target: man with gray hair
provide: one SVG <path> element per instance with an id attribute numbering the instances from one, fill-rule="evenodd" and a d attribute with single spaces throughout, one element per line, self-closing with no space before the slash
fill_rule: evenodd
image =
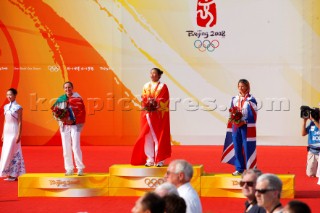
<path id="1" fill-rule="evenodd" d="M 166 182 L 162 184 L 157 187 L 156 186 L 155 193 L 157 194 L 161 197 L 163 197 L 167 195 L 174 194 L 179 196 L 179 194 L 177 190 L 176 186 L 171 183 L 167 182 Z"/>
<path id="2" fill-rule="evenodd" d="M 243 194 L 247 199 L 245 203 L 245 212 L 250 213 L 264 213 L 266 212 L 264 208 L 257 205 L 257 201 L 255 195 L 255 191 L 257 178 L 263 173 L 260 170 L 256 169 L 248 169 L 250 170 L 245 170 L 242 174 L 242 178 L 239 184 L 242 189 L 242 192 Z"/>
<path id="3" fill-rule="evenodd" d="M 267 213 L 281 213 L 283 209 L 283 208 L 280 202 L 280 198 L 282 189 L 282 182 L 276 175 L 272 174 L 264 174 L 258 177 L 256 187 L 255 194 L 257 201 L 258 205 L 263 207 L 265 209 Z"/>
<path id="4" fill-rule="evenodd" d="M 193 175 L 193 168 L 191 164 L 184 160 L 173 160 L 169 165 L 165 177 L 169 183 L 171 183 L 176 186 L 179 194 L 185 201 L 187 206 L 187 213 L 202 213 L 202 207 L 200 199 L 197 193 L 193 188 L 190 183 L 191 180 Z"/>

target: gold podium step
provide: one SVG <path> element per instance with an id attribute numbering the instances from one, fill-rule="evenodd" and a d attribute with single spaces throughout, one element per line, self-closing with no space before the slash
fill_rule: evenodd
<path id="1" fill-rule="evenodd" d="M 164 177 L 167 170 L 167 166 L 161 167 L 152 167 L 138 166 L 134 166 L 127 164 L 121 164 L 117 165 L 112 165 L 109 169 L 110 178 L 109 181 L 109 196 L 139 196 L 143 195 L 147 191 L 152 191 L 159 185 L 165 182 Z M 193 165 L 194 173 L 191 183 L 192 185 L 200 196 L 200 179 L 203 172 L 203 165 Z"/>
<path id="2" fill-rule="evenodd" d="M 200 195 L 203 197 L 229 197 L 244 198 L 239 183 L 241 179 L 241 176 L 234 176 L 231 174 L 206 174 L 201 177 L 201 191 Z M 282 180 L 283 184 L 281 198 L 294 198 L 294 183 L 295 175 L 289 174 L 281 174 L 277 176 Z"/>
<path id="3" fill-rule="evenodd" d="M 41 197 L 81 197 L 104 196 L 108 196 L 109 191 L 109 174 L 105 173 L 97 173 L 85 174 L 85 176 L 66 176 L 62 173 L 28 173 L 23 175 L 18 178 L 18 197 L 35 197 L 33 196 Z"/>
<path id="4" fill-rule="evenodd" d="M 165 182 L 164 177 L 167 170 L 166 166 L 158 167 L 133 166 L 129 164 L 116 164 L 109 167 L 109 173 L 87 173 L 83 176 L 66 176 L 62 173 L 30 173 L 20 176 L 18 180 L 18 197 L 81 197 L 104 196 L 140 196 L 148 191 L 152 191 L 159 185 Z M 203 165 L 193 165 L 194 175 L 191 181 L 191 184 L 201 197 L 232 197 L 243 198 L 239 184 L 241 177 L 228 174 L 208 174 L 204 173 Z M 283 183 L 283 187 L 282 198 L 294 198 L 295 191 L 294 184 L 295 175 L 290 174 L 278 175 Z"/>

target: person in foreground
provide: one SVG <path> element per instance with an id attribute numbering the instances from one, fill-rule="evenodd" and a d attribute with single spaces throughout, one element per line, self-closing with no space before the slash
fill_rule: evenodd
<path id="1" fill-rule="evenodd" d="M 80 134 L 84 126 L 86 113 L 85 106 L 81 97 L 79 94 L 73 91 L 73 86 L 72 82 L 65 82 L 63 86 L 65 94 L 59 97 L 55 103 L 51 108 L 54 116 L 58 121 L 59 123 L 62 142 L 64 162 L 64 166 L 66 171 L 65 175 L 68 176 L 73 175 L 74 165 L 73 161 L 72 152 L 73 151 L 74 158 L 77 170 L 78 177 L 83 175 L 83 170 L 85 167 L 82 160 L 82 153 L 80 145 Z"/>
<path id="2" fill-rule="evenodd" d="M 258 205 L 262 207 L 266 210 L 267 213 L 281 213 L 283 209 L 282 205 L 280 202 L 280 198 L 282 190 L 282 182 L 276 175 L 267 173 L 268 174 L 263 174 L 257 178 L 256 190 L 255 194 L 257 201 Z"/>
<path id="3" fill-rule="evenodd" d="M 165 204 L 164 200 L 160 196 L 153 192 L 148 192 L 142 196 L 136 201 L 135 206 L 132 208 L 131 212 L 134 213 L 163 213 L 165 209 Z"/>
<path id="4" fill-rule="evenodd" d="M 151 81 L 145 84 L 143 88 L 142 99 L 141 124 L 141 131 L 133 150 L 131 160 L 131 165 L 136 165 L 155 166 L 160 167 L 164 165 L 164 160 L 171 156 L 170 128 L 169 107 L 169 92 L 166 84 L 159 82 L 163 73 L 164 72 L 157 68 L 153 68 L 150 73 Z"/>
<path id="5" fill-rule="evenodd" d="M 13 181 L 17 180 L 18 176 L 26 173 L 24 161 L 22 153 L 21 143 L 22 121 L 22 107 L 16 102 L 17 90 L 13 88 L 11 88 L 7 91 L 6 96 L 10 103 L 6 104 L 4 107 L 4 124 L 2 138 L 3 144 L 0 163 L 0 173 L 1 177 L 7 177 L 3 180 L 8 181 Z"/>
<path id="6" fill-rule="evenodd" d="M 187 208 L 187 213 L 201 213 L 202 211 L 202 207 L 200 199 L 197 193 L 193 188 L 190 183 L 191 180 L 193 175 L 193 168 L 191 164 L 184 160 L 173 160 L 169 165 L 165 177 L 168 182 L 174 184 L 177 188 L 179 195 L 185 200 Z"/>
<path id="7" fill-rule="evenodd" d="M 288 202 L 286 206 L 285 207 L 284 206 L 283 213 L 311 213 L 311 210 L 309 206 L 305 203 L 301 201 L 297 200 L 293 200 L 289 202 Z"/>
<path id="8" fill-rule="evenodd" d="M 320 136 L 319 125 L 319 120 L 315 120 L 312 116 L 311 113 L 309 118 L 303 118 L 302 123 L 302 136 L 308 135 L 308 144 L 307 151 L 308 149 L 307 160 L 306 175 L 310 177 L 313 177 L 320 176 L 319 162 L 320 143 L 320 139 L 319 134 Z M 307 122 L 310 118 L 310 123 L 306 126 Z"/>
<path id="9" fill-rule="evenodd" d="M 256 168 L 257 163 L 256 152 L 256 131 L 257 109 L 257 104 L 256 100 L 250 93 L 250 85 L 248 80 L 244 79 L 240 79 L 238 82 L 238 88 L 239 94 L 232 98 L 231 105 L 229 110 L 230 114 L 228 121 L 228 125 L 223 154 L 222 155 L 222 162 L 231 164 L 235 166 L 236 171 L 231 174 L 233 175 L 241 175 L 245 169 L 249 169 Z"/>
<path id="10" fill-rule="evenodd" d="M 172 194 L 179 195 L 178 191 L 177 190 L 176 186 L 171 183 L 167 182 L 165 182 L 155 188 L 154 192 L 160 196 L 160 197 L 164 197 L 164 196 Z"/>
<path id="11" fill-rule="evenodd" d="M 250 213 L 265 213 L 265 209 L 263 207 L 259 207 L 257 204 L 257 201 L 255 195 L 255 190 L 257 178 L 263 173 L 260 170 L 256 169 L 250 169 L 243 172 L 245 173 L 242 174 L 242 178 L 240 182 L 240 187 L 242 187 L 242 192 L 243 194 L 247 199 L 245 203 L 245 212 Z"/>
<path id="12" fill-rule="evenodd" d="M 168 194 L 163 197 L 163 198 L 165 202 L 165 213 L 186 213 L 186 203 L 184 199 L 178 195 L 176 194 Z"/>

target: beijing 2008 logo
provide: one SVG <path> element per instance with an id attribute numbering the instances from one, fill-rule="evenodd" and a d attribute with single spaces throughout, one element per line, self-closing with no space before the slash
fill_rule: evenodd
<path id="1" fill-rule="evenodd" d="M 214 1 L 215 0 L 198 0 L 197 7 L 197 25 L 201 27 L 213 27 L 216 23 L 217 18 L 216 11 L 216 5 Z"/>
<path id="2" fill-rule="evenodd" d="M 192 30 L 186 30 L 188 37 L 194 37 L 193 45 L 195 49 L 201 52 L 212 52 L 218 48 L 221 44 L 220 39 L 225 37 L 227 33 L 223 30 L 213 30 L 214 27 L 217 28 L 217 15 L 218 17 L 217 6 L 214 0 L 197 0 L 196 6 L 193 12 L 195 16 L 197 26 L 200 28 Z"/>

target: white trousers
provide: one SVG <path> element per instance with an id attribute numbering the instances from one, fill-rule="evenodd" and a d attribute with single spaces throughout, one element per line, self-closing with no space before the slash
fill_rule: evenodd
<path id="1" fill-rule="evenodd" d="M 147 135 L 146 133 L 145 139 L 144 150 L 147 157 L 147 163 L 154 163 L 155 161 L 155 156 L 157 155 L 158 149 L 158 144 L 154 142 L 151 132 L 150 131 Z"/>
<path id="2" fill-rule="evenodd" d="M 73 151 L 74 158 L 76 167 L 79 171 L 79 169 L 84 169 L 85 167 L 82 161 L 82 154 L 80 146 L 80 134 L 83 127 L 83 124 L 78 124 L 76 125 L 66 125 L 60 126 L 60 130 L 62 142 L 63 152 L 64 162 L 64 166 L 66 170 L 73 170 L 74 168 L 72 152 Z"/>
<path id="3" fill-rule="evenodd" d="M 319 174 L 317 174 L 318 167 L 318 163 L 319 155 L 316 155 L 309 151 L 308 150 L 307 161 L 306 173 L 310 178 L 310 176 L 314 177 L 317 176 L 317 178 Z"/>

